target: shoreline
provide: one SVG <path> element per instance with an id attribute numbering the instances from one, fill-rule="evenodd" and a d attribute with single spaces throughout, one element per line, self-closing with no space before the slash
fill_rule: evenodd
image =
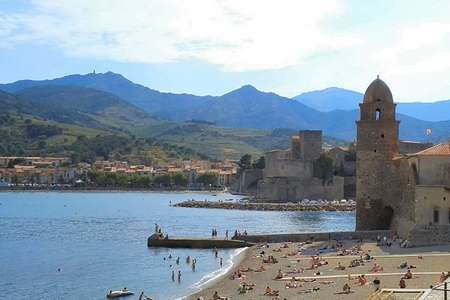
<path id="1" fill-rule="evenodd" d="M 243 248 L 238 248 L 234 250 L 239 252 L 230 258 L 232 262 L 231 262 L 230 266 L 224 268 L 226 269 L 221 272 L 221 268 L 205 275 L 197 282 L 193 284 L 190 288 L 195 289 L 187 295 L 174 299 L 177 300 L 183 300 L 187 299 L 212 287 L 221 281 L 228 277 L 240 267 L 241 263 L 247 259 L 248 254 L 251 247 L 247 247 Z M 210 278 L 207 278 L 209 276 L 216 273 L 217 271 L 217 275 Z M 205 279 L 206 277 L 205 282 L 201 282 Z"/>

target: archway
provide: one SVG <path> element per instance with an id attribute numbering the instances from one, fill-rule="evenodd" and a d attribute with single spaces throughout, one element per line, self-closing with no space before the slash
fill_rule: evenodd
<path id="1" fill-rule="evenodd" d="M 387 206 L 383 208 L 381 212 L 378 224 L 379 224 L 378 229 L 382 230 L 386 230 L 390 229 L 394 213 L 394 211 L 391 206 Z"/>
<path id="2" fill-rule="evenodd" d="M 375 120 L 377 120 L 377 121 L 381 119 L 381 111 L 378 107 L 375 112 Z"/>

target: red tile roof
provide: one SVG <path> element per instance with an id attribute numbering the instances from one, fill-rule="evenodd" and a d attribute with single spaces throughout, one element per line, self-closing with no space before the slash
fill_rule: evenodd
<path id="1" fill-rule="evenodd" d="M 416 154 L 416 155 L 421 156 L 450 156 L 450 142 L 448 143 L 442 144 L 438 144 L 434 146 L 424 150 L 417 153 Z"/>

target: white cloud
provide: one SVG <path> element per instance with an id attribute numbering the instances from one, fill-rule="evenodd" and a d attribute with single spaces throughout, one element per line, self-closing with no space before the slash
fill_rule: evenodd
<path id="1" fill-rule="evenodd" d="M 276 69 L 302 63 L 310 56 L 353 46 L 360 41 L 357 37 L 346 35 L 336 35 L 323 29 L 323 23 L 341 13 L 340 3 L 336 0 L 304 1 L 296 0 L 128 0 L 35 0 L 30 11 L 18 14 L 0 15 L 0 47 L 10 46 L 23 42 L 37 42 L 60 46 L 71 55 L 105 58 L 120 61 L 144 63 L 156 63 L 178 61 L 185 59 L 197 59 L 223 66 L 225 70 L 238 71 Z"/>
<path id="2" fill-rule="evenodd" d="M 401 29 L 397 34 L 398 38 L 394 44 L 379 51 L 374 53 L 373 57 L 375 61 L 383 64 L 385 73 L 392 76 L 410 76 L 414 74 L 437 73 L 450 70 L 450 23 L 425 23 Z"/>

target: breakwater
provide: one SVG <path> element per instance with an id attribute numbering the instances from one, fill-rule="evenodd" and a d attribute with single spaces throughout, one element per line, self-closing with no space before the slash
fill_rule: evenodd
<path id="1" fill-rule="evenodd" d="M 245 241 L 239 240 L 232 240 L 200 238 L 194 238 L 190 237 L 186 238 L 178 237 L 174 238 L 162 239 L 157 238 L 153 235 L 148 238 L 148 247 L 155 247 L 178 248 L 188 248 L 207 249 L 220 248 L 224 249 L 229 248 L 237 248 L 248 247 L 253 245 L 253 243 Z"/>
<path id="2" fill-rule="evenodd" d="M 336 201 L 325 201 L 318 203 L 310 203 L 312 202 L 304 203 L 270 203 L 248 202 L 235 202 L 213 201 L 202 201 L 188 200 L 190 201 L 185 201 L 174 204 L 175 207 L 196 208 L 209 208 L 218 209 L 241 210 L 273 211 L 353 211 L 356 207 L 355 203 L 350 201 L 343 203 Z"/>

